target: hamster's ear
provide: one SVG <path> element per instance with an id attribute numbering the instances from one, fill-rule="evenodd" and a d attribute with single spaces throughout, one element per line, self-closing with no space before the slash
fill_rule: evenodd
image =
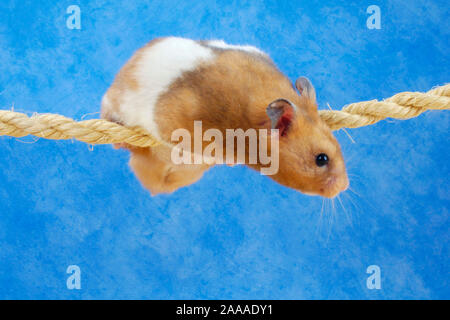
<path id="1" fill-rule="evenodd" d="M 266 110 L 267 115 L 268 115 L 271 121 L 271 129 L 279 129 L 279 135 L 282 136 L 286 135 L 288 129 L 293 119 L 295 114 L 293 105 L 288 101 L 284 99 L 278 99 L 269 104 Z"/>
<path id="2" fill-rule="evenodd" d="M 315 90 L 309 79 L 305 77 L 299 77 L 296 81 L 295 85 L 301 95 L 307 98 L 312 102 L 315 103 L 316 101 L 316 95 Z"/>

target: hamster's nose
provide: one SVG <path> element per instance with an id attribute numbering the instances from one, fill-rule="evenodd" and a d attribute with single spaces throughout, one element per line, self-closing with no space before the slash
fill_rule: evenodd
<path id="1" fill-rule="evenodd" d="M 322 193 L 321 195 L 326 197 L 329 198 L 333 198 L 339 194 L 339 193 L 344 191 L 348 189 L 349 185 L 349 181 L 347 176 L 345 175 L 343 176 L 333 176 L 329 178 L 326 184 L 326 188 L 322 189 Z"/>

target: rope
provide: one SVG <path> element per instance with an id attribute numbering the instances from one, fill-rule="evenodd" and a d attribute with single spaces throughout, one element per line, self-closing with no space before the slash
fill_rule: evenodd
<path id="1" fill-rule="evenodd" d="M 0 110 L 0 135 L 20 137 L 32 135 L 43 138 L 56 140 L 75 139 L 91 144 L 127 143 L 131 145 L 142 147 L 152 147 L 160 144 L 154 137 L 143 129 L 138 127 L 127 127 L 102 119 L 96 119 L 77 122 L 72 119 L 56 114 L 36 114 L 30 117 L 25 114 L 7 110 Z M 415 117 L 428 110 L 443 110 L 450 109 L 450 83 L 433 89 L 425 93 L 413 92 L 402 92 L 382 101 L 375 100 L 353 103 L 346 106 L 340 111 L 330 110 L 320 110 L 319 114 L 332 130 L 344 128 L 355 128 L 373 124 L 386 118 L 405 119 Z"/>
<path id="2" fill-rule="evenodd" d="M 355 103 L 345 106 L 341 111 L 332 111 L 320 110 L 319 113 L 321 117 L 329 126 L 333 130 L 344 128 L 356 128 L 373 124 L 379 121 L 387 118 L 404 119 L 409 119 L 415 117 L 428 110 L 441 110 L 450 109 L 450 84 L 438 87 L 425 93 L 413 92 L 405 92 L 399 93 L 383 101 L 373 100 Z"/>

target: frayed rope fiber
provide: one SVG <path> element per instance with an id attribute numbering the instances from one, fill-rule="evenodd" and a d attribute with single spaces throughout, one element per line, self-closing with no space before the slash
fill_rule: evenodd
<path id="1" fill-rule="evenodd" d="M 43 138 L 59 140 L 76 139 L 89 144 L 101 144 L 124 143 L 140 147 L 152 147 L 161 144 L 151 134 L 138 127 L 127 127 L 102 119 L 94 119 L 77 122 L 72 119 L 56 114 L 36 114 L 30 117 L 25 114 L 7 110 L 0 110 L 0 135 L 16 137 L 22 137 L 32 135 Z M 341 110 L 320 110 L 319 114 L 332 130 L 344 128 L 355 128 L 370 125 L 387 118 L 406 119 L 415 117 L 428 110 L 450 110 L 450 84 L 434 88 L 426 93 L 414 92 L 402 92 L 382 101 L 375 100 L 353 103 L 346 106 Z"/>

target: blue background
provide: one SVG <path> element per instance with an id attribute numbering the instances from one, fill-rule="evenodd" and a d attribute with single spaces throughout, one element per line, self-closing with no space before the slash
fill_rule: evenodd
<path id="1" fill-rule="evenodd" d="M 200 182 L 169 195 L 150 197 L 127 167 L 128 153 L 105 146 L 91 147 L 78 141 L 48 141 L 41 139 L 0 137 L 0 299 L 84 299 L 99 298 L 200 299 L 238 298 L 271 299 L 384 299 L 449 298 L 449 128 L 450 112 L 436 110 L 407 121 L 387 120 L 371 126 L 348 131 L 357 143 L 352 143 L 343 131 L 335 132 L 344 150 L 353 190 L 341 195 L 342 203 L 325 201 L 321 216 L 322 198 L 306 196 L 278 185 L 271 180 L 243 167 L 216 167 L 206 173 Z M 292 80 L 301 75 L 307 75 L 316 87 L 320 108 L 326 108 L 327 101 L 334 109 L 355 101 L 385 98 L 402 91 L 425 91 L 449 81 L 449 1 L 423 1 L 413 0 L 345 2 L 335 1 L 125 1 L 21 1 L 1 1 L 0 8 L 0 108 L 24 112 L 59 113 L 76 119 L 97 118 L 101 98 L 120 68 L 136 49 L 157 36 L 175 35 L 199 39 L 223 39 L 229 43 L 254 45 L 265 50 Z M 81 268 L 82 290 L 68 290 L 66 268 L 73 263 Z M 368 290 L 366 267 L 374 264 L 381 267 L 382 290 Z M 68 30 L 66 8 L 73 3 L 81 7 L 81 30 Z M 368 30 L 366 8 L 373 3 L 381 8 L 381 30 Z"/>

